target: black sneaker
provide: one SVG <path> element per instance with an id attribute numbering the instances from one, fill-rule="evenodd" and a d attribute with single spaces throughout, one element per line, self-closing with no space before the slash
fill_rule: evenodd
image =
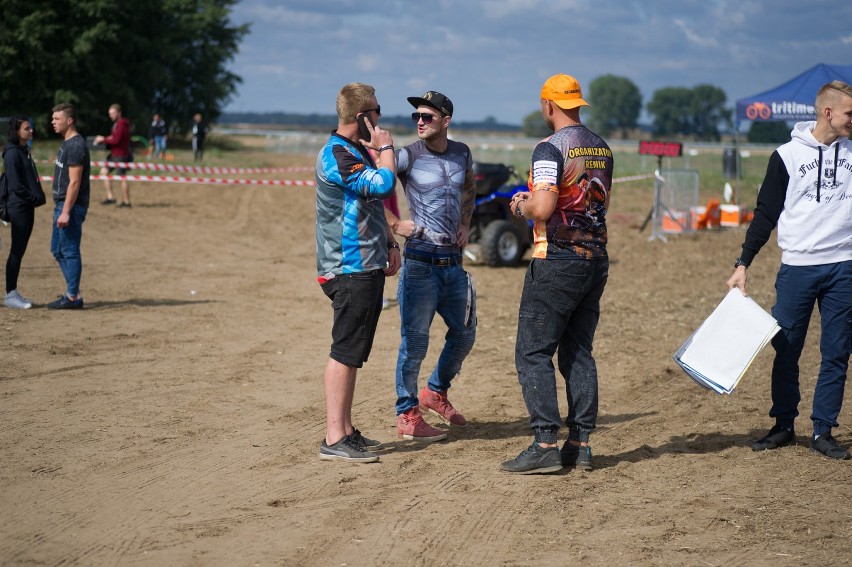
<path id="1" fill-rule="evenodd" d="M 111 205 L 116 203 L 116 199 L 113 199 L 107 198 L 101 201 L 102 206 L 103 205 Z"/>
<path id="2" fill-rule="evenodd" d="M 789 444 L 795 441 L 795 432 L 793 428 L 788 428 L 778 425 L 774 425 L 764 437 L 753 443 L 751 447 L 753 451 L 761 451 L 775 449 Z"/>
<path id="3" fill-rule="evenodd" d="M 557 472 L 563 469 L 559 450 L 555 447 L 549 448 L 542 448 L 538 443 L 534 443 L 523 451 L 514 459 L 506 461 L 501 464 L 501 469 L 506 472 L 524 474 L 544 474 Z"/>
<path id="4" fill-rule="evenodd" d="M 84 302 L 82 297 L 76 300 L 72 300 L 67 297 L 67 295 L 63 294 L 56 300 L 47 304 L 47 308 L 52 309 L 84 309 Z"/>
<path id="5" fill-rule="evenodd" d="M 846 460 L 850 459 L 850 454 L 848 450 L 838 444 L 831 434 L 827 434 L 825 435 L 821 435 L 811 441 L 811 451 L 818 453 L 830 458 L 840 460 Z"/>
<path id="6" fill-rule="evenodd" d="M 379 461 L 379 456 L 373 454 L 367 451 L 353 441 L 350 436 L 345 436 L 333 445 L 329 446 L 324 439 L 321 444 L 319 456 L 321 460 L 340 460 L 359 463 L 367 463 Z"/>
<path id="7" fill-rule="evenodd" d="M 573 466 L 579 470 L 588 471 L 592 469 L 592 455 L 590 446 L 576 446 L 566 441 L 560 452 L 561 461 L 563 466 Z"/>
<path id="8" fill-rule="evenodd" d="M 368 451 L 382 450 L 383 446 L 381 442 L 364 437 L 359 430 L 355 428 L 349 438 L 357 445 Z"/>

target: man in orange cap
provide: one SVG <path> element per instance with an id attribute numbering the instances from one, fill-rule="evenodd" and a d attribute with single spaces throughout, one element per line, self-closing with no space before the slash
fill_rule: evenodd
<path id="1" fill-rule="evenodd" d="M 515 356 L 518 375 L 534 436 L 534 443 L 513 459 L 502 463 L 501 468 L 507 472 L 524 474 L 557 472 L 565 466 L 591 470 L 590 432 L 595 428 L 598 405 L 598 380 L 592 345 L 600 311 L 600 301 L 608 278 L 607 233 L 605 221 L 613 175 L 613 155 L 606 142 L 580 122 L 580 107 L 589 105 L 582 97 L 580 85 L 574 77 L 558 74 L 549 78 L 542 87 L 540 101 L 545 121 L 554 134 L 541 141 L 534 149 L 527 192 L 517 193 L 510 204 L 514 215 L 534 220 L 534 243 L 533 258 L 526 273 L 520 306 Z M 555 372 L 552 359 L 557 352 L 559 369 L 566 382 L 569 436 L 561 450 L 557 443 L 557 434 L 562 424 L 558 405 Z"/>

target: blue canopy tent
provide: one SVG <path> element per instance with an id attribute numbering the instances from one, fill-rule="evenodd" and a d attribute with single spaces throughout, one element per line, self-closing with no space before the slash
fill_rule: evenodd
<path id="1" fill-rule="evenodd" d="M 737 131 L 740 122 L 745 120 L 754 121 L 786 120 L 797 121 L 815 120 L 815 111 L 814 104 L 816 95 L 820 87 L 834 80 L 839 80 L 852 84 L 852 66 L 830 65 L 820 63 L 809 69 L 785 83 L 767 91 L 737 100 Z"/>
<path id="2" fill-rule="evenodd" d="M 735 143 L 736 147 L 736 178 L 740 179 L 740 169 L 739 134 L 741 121 L 807 121 L 816 119 L 815 100 L 818 90 L 825 84 L 835 80 L 840 80 L 852 85 L 852 65 L 831 65 L 820 63 L 775 88 L 736 101 Z"/>

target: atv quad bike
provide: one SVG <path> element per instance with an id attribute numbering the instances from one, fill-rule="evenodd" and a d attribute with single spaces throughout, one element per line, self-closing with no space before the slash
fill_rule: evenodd
<path id="1" fill-rule="evenodd" d="M 513 215 L 510 209 L 510 201 L 517 192 L 528 190 L 526 183 L 515 171 L 513 167 L 497 163 L 483 163 L 475 162 L 473 168 L 477 189 L 475 204 L 470 227 L 469 242 L 479 246 L 481 260 L 486 264 L 492 266 L 513 266 L 519 264 L 527 250 L 533 243 L 531 222 Z"/>

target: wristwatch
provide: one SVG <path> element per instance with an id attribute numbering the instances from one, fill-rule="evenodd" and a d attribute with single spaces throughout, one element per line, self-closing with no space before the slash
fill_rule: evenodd
<path id="1" fill-rule="evenodd" d="M 747 270 L 748 266 L 741 258 L 742 257 L 738 257 L 735 261 L 734 267 L 736 268 L 742 266 L 746 268 Z"/>
<path id="2" fill-rule="evenodd" d="M 520 207 L 520 205 L 524 202 L 520 200 L 516 206 L 515 212 L 515 216 L 521 218 L 525 218 L 525 216 L 523 212 Z"/>

